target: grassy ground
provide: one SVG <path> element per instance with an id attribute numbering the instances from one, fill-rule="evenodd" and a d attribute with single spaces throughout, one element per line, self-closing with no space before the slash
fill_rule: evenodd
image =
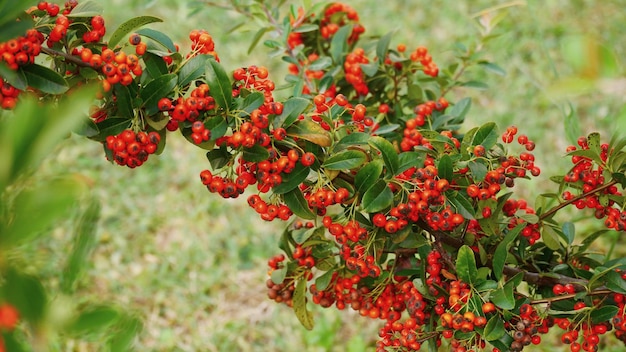
<path id="1" fill-rule="evenodd" d="M 87 296 L 116 301 L 145 318 L 145 329 L 138 342 L 137 351 L 356 351 L 371 350 L 378 326 L 349 312 L 315 309 L 316 327 L 313 332 L 304 331 L 289 308 L 274 304 L 265 297 L 266 259 L 277 252 L 276 241 L 281 230 L 280 224 L 261 222 L 243 199 L 226 202 L 206 192 L 198 180 L 198 173 L 209 166 L 203 153 L 174 135 L 164 153 L 135 171 L 106 163 L 100 144 L 71 137 L 44 171 L 79 173 L 90 179 L 104 206 L 99 233 L 101 244 L 95 253 L 93 265 L 80 288 Z M 427 44 L 438 64 L 450 59 L 454 40 L 468 43 L 478 34 L 472 14 L 499 5 L 512 5 L 501 11 L 508 14 L 494 32 L 501 35 L 486 46 L 486 56 L 508 71 L 505 77 L 469 72 L 489 84 L 490 88 L 482 92 L 460 91 L 456 95 L 470 94 L 476 99 L 467 126 L 495 120 L 502 128 L 513 123 L 537 142 L 538 163 L 549 176 L 567 165 L 562 155 L 567 143 L 563 135 L 564 110 L 569 100 L 578 110 L 583 134 L 598 129 L 606 135 L 622 127 L 626 131 L 626 110 L 621 110 L 626 92 L 622 65 L 605 77 L 599 74 L 608 64 L 576 65 L 578 55 L 585 58 L 593 45 L 577 51 L 568 45 L 584 36 L 607 48 L 619 59 L 626 54 L 626 44 L 620 36 L 626 17 L 622 1 L 575 1 L 555 0 L 547 2 L 445 1 L 386 1 L 360 0 L 349 3 L 359 12 L 369 35 L 380 35 L 396 29 L 397 42 L 404 42 L 409 47 Z M 226 30 L 241 18 L 224 10 L 206 8 L 196 11 L 190 2 L 163 1 L 113 0 L 105 4 L 105 17 L 111 27 L 132 15 L 151 14 L 165 18 L 167 23 L 154 28 L 165 30 L 186 45 L 186 34 L 192 28 L 205 28 L 214 36 L 221 59 L 227 69 L 266 62 L 262 47 L 251 56 L 245 54 L 253 32 L 227 34 Z M 53 256 L 63 252 L 65 236 L 59 230 L 56 241 L 44 244 L 42 254 Z M 568 79 L 587 78 L 586 93 L 571 89 Z M 548 180 L 526 186 L 525 194 L 534 195 L 546 188 Z M 80 351 L 97 350 L 97 345 L 71 343 L 66 349 Z"/>

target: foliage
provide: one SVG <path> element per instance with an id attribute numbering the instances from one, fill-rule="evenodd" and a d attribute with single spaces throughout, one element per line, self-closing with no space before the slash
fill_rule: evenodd
<path id="1" fill-rule="evenodd" d="M 555 192 L 541 195 L 531 207 L 526 199 L 516 199 L 510 191 L 524 179 L 541 175 L 532 153 L 536 144 L 512 125 L 501 134 L 493 122 L 459 133 L 472 104 L 469 97 L 450 103 L 445 95 L 461 87 L 484 89 L 484 83 L 463 78 L 469 67 L 477 66 L 502 75 L 503 69 L 481 56 L 495 22 L 483 23 L 483 37 L 472 47 L 458 47 L 457 61 L 440 69 L 424 46 L 408 51 L 404 44 L 391 45 L 393 34 L 362 40 L 364 29 L 355 10 L 344 4 L 320 4 L 309 9 L 292 7 L 282 20 L 277 9 L 259 2 L 237 10 L 267 23 L 254 37 L 249 52 L 270 32 L 277 34 L 262 43 L 289 65 L 288 97 L 280 102 L 273 93 L 277 87 L 264 66 L 237 67 L 230 75 L 222 65 L 210 34 L 200 29 L 190 33 L 191 51 L 184 56 L 165 33 L 143 27 L 160 19 L 147 16 L 127 20 L 104 42 L 105 29 L 98 4 L 87 1 L 78 5 L 69 1 L 63 16 L 49 3 L 28 11 L 35 27 L 14 44 L 4 43 L 3 108 L 13 108 L 26 86 L 44 102 L 90 81 L 101 81 L 102 91 L 80 133 L 103 144 L 108 159 L 134 169 L 165 148 L 168 133 L 177 131 L 206 152 L 211 169 L 200 172 L 201 183 L 224 198 L 236 198 L 248 188 L 257 188 L 247 201 L 263 219 L 289 221 L 278 243 L 284 253 L 270 259 L 269 298 L 291 306 L 300 322 L 310 330 L 315 322 L 306 302 L 341 309 L 349 306 L 364 316 L 385 321 L 377 348 L 418 350 L 426 343 L 433 350 L 445 340 L 458 351 L 488 345 L 501 350 L 521 350 L 555 325 L 564 330 L 562 341 L 577 349 L 595 350 L 599 336 L 612 328 L 623 339 L 624 262 L 588 250 L 594 239 L 625 230 L 624 192 L 625 142 L 617 137 L 604 144 L 596 132 L 567 148 L 573 165 L 564 175 L 553 177 Z M 554 215 L 570 205 L 582 210 L 589 207 L 608 229 L 589 234 L 577 234 L 573 222 L 559 222 Z M 42 52 L 54 59 L 51 68 L 35 63 L 34 57 Z"/>

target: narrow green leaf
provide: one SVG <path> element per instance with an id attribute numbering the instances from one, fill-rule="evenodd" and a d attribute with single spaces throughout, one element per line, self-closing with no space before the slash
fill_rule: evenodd
<path id="1" fill-rule="evenodd" d="M 136 31 L 136 33 L 140 35 L 151 39 L 165 48 L 170 52 L 173 53 L 177 51 L 175 46 L 173 42 L 165 33 L 149 28 L 143 28 Z"/>
<path id="2" fill-rule="evenodd" d="M 302 193 L 300 189 L 296 188 L 282 195 L 284 202 L 292 211 L 295 215 L 300 217 L 304 219 L 315 219 L 316 216 L 311 210 L 308 206 L 308 204 Z"/>
<path id="3" fill-rule="evenodd" d="M 348 134 L 342 138 L 335 144 L 334 149 L 336 151 L 338 151 L 349 146 L 356 145 L 366 145 L 371 137 L 369 134 L 361 132 L 354 132 L 349 134 Z"/>
<path id="4" fill-rule="evenodd" d="M 380 177 L 382 173 L 383 169 L 383 164 L 382 160 L 378 159 L 368 163 L 359 170 L 356 175 L 354 184 L 357 192 L 362 194 L 373 186 Z"/>
<path id="5" fill-rule="evenodd" d="M 568 245 L 572 244 L 575 238 L 575 227 L 573 223 L 568 221 L 563 223 L 562 228 L 563 233 L 565 236 L 567 240 Z"/>
<path id="6" fill-rule="evenodd" d="M 327 271 L 322 275 L 316 278 L 315 283 L 317 289 L 321 291 L 325 290 L 330 284 L 334 271 L 332 270 L 328 270 L 330 271 Z"/>
<path id="7" fill-rule="evenodd" d="M 345 25 L 338 30 L 332 38 L 329 51 L 334 62 L 338 64 L 342 62 L 342 56 L 345 52 L 347 47 L 347 40 L 349 36 L 352 32 L 353 26 L 351 25 Z"/>
<path id="8" fill-rule="evenodd" d="M 484 329 L 483 335 L 486 341 L 490 341 L 497 340 L 501 338 L 506 332 L 504 327 L 504 323 L 501 317 L 496 315 L 489 319 Z"/>
<path id="9" fill-rule="evenodd" d="M 472 284 L 476 281 L 477 275 L 477 271 L 476 262 L 473 250 L 469 246 L 465 245 L 459 249 L 457 256 L 456 263 L 456 269 L 457 275 L 463 282 L 467 283 Z"/>
<path id="10" fill-rule="evenodd" d="M 503 271 L 509 251 L 513 243 L 517 238 L 525 226 L 524 224 L 521 224 L 508 231 L 503 239 L 496 248 L 493 259 L 493 272 L 497 280 L 501 279 L 503 275 Z"/>
<path id="11" fill-rule="evenodd" d="M 327 158 L 322 165 L 325 169 L 330 170 L 348 170 L 356 168 L 364 164 L 367 158 L 364 152 L 357 150 L 347 150 L 334 154 Z"/>
<path id="12" fill-rule="evenodd" d="M 314 122 L 310 120 L 298 120 L 287 129 L 287 133 L 289 136 L 296 137 L 303 139 L 323 147 L 327 147 L 331 145 L 332 141 L 329 132 L 322 128 L 319 124 Z"/>
<path id="13" fill-rule="evenodd" d="M 446 112 L 451 115 L 456 119 L 463 119 L 471 108 L 471 98 L 467 97 L 466 97 L 457 102 L 454 106 L 451 107 L 449 111 Z"/>
<path id="14" fill-rule="evenodd" d="M 154 79 L 147 84 L 140 92 L 140 97 L 144 103 L 141 105 L 145 107 L 146 114 L 151 115 L 157 113 L 159 110 L 157 104 L 160 99 L 170 94 L 177 85 L 178 76 L 175 74 L 167 74 Z"/>
<path id="15" fill-rule="evenodd" d="M 276 186 L 272 188 L 273 193 L 278 194 L 283 194 L 292 190 L 299 186 L 307 177 L 310 171 L 310 168 L 298 163 L 294 168 L 291 173 L 287 174 L 281 174 L 282 178 L 282 182 Z"/>
<path id="16" fill-rule="evenodd" d="M 273 29 L 273 27 L 263 27 L 258 30 L 253 37 L 253 38 L 249 47 L 248 46 L 247 54 L 251 54 L 254 49 L 258 44 L 260 40 L 263 36 L 264 34 Z"/>
<path id="17" fill-rule="evenodd" d="M 105 141 L 106 137 L 112 135 L 116 135 L 120 133 L 126 129 L 130 127 L 132 120 L 127 117 L 123 118 L 115 117 L 111 117 L 97 124 L 96 125 L 100 133 L 96 136 L 92 137 L 93 140 L 98 141 Z"/>
<path id="18" fill-rule="evenodd" d="M 384 35 L 378 40 L 376 48 L 376 53 L 378 60 L 378 62 L 384 62 L 386 57 L 387 52 L 394 32 L 393 31 Z"/>
<path id="19" fill-rule="evenodd" d="M 65 93 L 69 88 L 67 81 L 59 74 L 51 69 L 37 64 L 33 64 L 20 67 L 29 86 L 38 90 L 44 93 L 58 95 Z"/>
<path id="20" fill-rule="evenodd" d="M 440 159 L 438 163 L 437 170 L 438 168 L 438 176 L 443 179 L 445 179 L 449 181 L 452 181 L 453 175 L 453 168 L 452 161 L 449 155 L 448 154 L 444 154 Z"/>
<path id="21" fill-rule="evenodd" d="M 132 104 L 132 99 L 128 87 L 120 84 L 116 84 L 113 90 L 115 94 L 117 106 L 118 112 L 117 110 L 117 115 L 124 118 L 131 119 L 134 117 L 134 110 Z"/>
<path id="22" fill-rule="evenodd" d="M 369 213 L 373 213 L 384 210 L 389 207 L 393 204 L 393 194 L 391 190 L 385 181 L 381 179 L 378 179 L 375 184 L 366 191 L 363 196 L 362 201 L 363 210 Z"/>
<path id="23" fill-rule="evenodd" d="M 62 291 L 66 293 L 70 293 L 74 291 L 75 282 L 82 272 L 88 265 L 88 259 L 97 243 L 96 238 L 97 223 L 100 216 L 100 203 L 93 198 L 78 220 L 74 231 L 73 246 L 68 260 L 64 269 L 61 284 Z"/>
<path id="24" fill-rule="evenodd" d="M 496 130 L 496 124 L 492 122 L 488 122 L 480 127 L 475 133 L 472 141 L 471 146 L 482 145 L 485 147 L 485 151 L 491 149 L 496 143 L 498 138 L 498 134 Z"/>
<path id="25" fill-rule="evenodd" d="M 591 319 L 592 323 L 596 324 L 604 322 L 609 321 L 618 314 L 620 309 L 616 306 L 610 305 L 605 305 L 605 306 L 592 310 L 590 314 Z"/>
<path id="26" fill-rule="evenodd" d="M 264 103 L 264 97 L 263 93 L 259 92 L 254 92 L 246 96 L 241 105 L 240 109 L 244 111 L 248 114 L 253 113 L 251 112 L 258 108 Z"/>
<path id="27" fill-rule="evenodd" d="M 143 323 L 139 318 L 126 316 L 121 319 L 115 326 L 114 332 L 113 332 L 108 341 L 109 351 L 129 352 L 133 350 L 133 345 L 134 341 L 143 328 Z"/>
<path id="28" fill-rule="evenodd" d="M 460 86 L 465 87 L 477 89 L 481 90 L 485 90 L 489 88 L 489 86 L 485 83 L 480 81 L 470 80 L 471 81 L 467 81 L 460 84 Z"/>
<path id="29" fill-rule="evenodd" d="M 231 82 L 228 76 L 220 64 L 212 58 L 207 61 L 206 68 L 206 79 L 210 89 L 210 94 L 215 100 L 216 104 L 227 112 L 230 110 L 232 98 Z"/>
<path id="30" fill-rule="evenodd" d="M 560 237 L 553 227 L 547 225 L 543 225 L 541 233 L 543 241 L 548 248 L 552 250 L 558 250 L 562 248 L 561 243 L 559 239 Z"/>
<path id="31" fill-rule="evenodd" d="M 162 22 L 162 19 L 152 16 L 141 16 L 132 18 L 121 24 L 114 32 L 108 42 L 108 47 L 113 48 L 128 34 L 137 28 L 141 27 L 148 24 L 158 22 Z"/>
<path id="32" fill-rule="evenodd" d="M 68 333 L 78 336 L 86 334 L 95 334 L 102 333 L 112 325 L 116 323 L 120 317 L 120 312 L 112 307 L 105 305 L 95 305 L 86 307 L 68 328 Z"/>
<path id="33" fill-rule="evenodd" d="M 565 116 L 564 122 L 564 128 L 566 137 L 569 143 L 575 145 L 577 140 L 582 134 L 582 130 L 580 126 L 580 121 L 577 112 L 576 108 L 574 107 L 572 103 L 568 103 L 568 112 Z"/>
<path id="34" fill-rule="evenodd" d="M 167 74 L 168 72 L 167 64 L 165 62 L 162 57 L 149 52 L 146 52 L 143 56 L 143 60 L 146 66 L 146 70 L 143 72 L 147 72 L 149 76 L 153 79 L 160 77 Z"/>
<path id="35" fill-rule="evenodd" d="M 506 71 L 498 65 L 494 63 L 490 62 L 480 62 L 479 64 L 488 71 L 496 74 L 500 76 L 506 76 Z"/>
<path id="36" fill-rule="evenodd" d="M 384 138 L 378 136 L 374 136 L 370 138 L 368 143 L 374 148 L 380 151 L 382 157 L 386 167 L 390 176 L 395 176 L 398 168 L 398 154 L 394 146 L 389 141 Z"/>
<path id="37" fill-rule="evenodd" d="M 295 288 L 292 299 L 293 305 L 293 309 L 296 316 L 303 326 L 308 330 L 312 330 L 314 326 L 313 316 L 311 312 L 307 310 L 306 303 L 306 296 L 307 282 L 305 278 L 300 278 L 296 283 Z"/>
<path id="38" fill-rule="evenodd" d="M 269 151 L 264 147 L 260 145 L 256 144 L 250 148 L 243 148 L 242 158 L 246 161 L 251 162 L 258 162 L 269 159 L 270 155 Z"/>
<path id="39" fill-rule="evenodd" d="M 469 200 L 466 196 L 461 193 L 449 191 L 445 191 L 447 201 L 454 206 L 456 212 L 460 214 L 466 219 L 471 220 L 475 218 L 475 212 L 474 208 Z"/>

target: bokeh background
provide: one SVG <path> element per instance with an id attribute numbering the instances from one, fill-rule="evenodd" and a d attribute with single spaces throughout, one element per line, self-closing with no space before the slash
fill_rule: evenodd
<path id="1" fill-rule="evenodd" d="M 119 167 L 106 161 L 101 145 L 76 136 L 69 137 L 53 158 L 49 158 L 40 174 L 75 173 L 87 179 L 104 206 L 98 232 L 99 242 L 92 265 L 78 288 L 86 298 L 114 301 L 143 318 L 146 326 L 137 343 L 136 351 L 372 351 L 380 324 L 350 311 L 340 312 L 313 307 L 317 326 L 310 332 L 301 327 L 292 311 L 265 298 L 266 260 L 278 252 L 277 243 L 283 224 L 262 222 L 244 199 L 226 201 L 204 190 L 197 174 L 209 166 L 203 152 L 176 135 L 169 135 L 166 151 L 136 170 Z M 568 162 L 563 156 L 568 142 L 564 130 L 567 119 L 578 120 L 582 135 L 599 130 L 607 141 L 616 130 L 626 134 L 626 80 L 623 63 L 626 52 L 626 1 L 561 0 L 497 1 L 358 0 L 348 2 L 358 11 L 367 36 L 379 36 L 395 30 L 392 44 L 405 43 L 409 48 L 425 44 L 440 67 L 452 64 L 455 43 L 470 44 L 480 36 L 479 20 L 499 21 L 491 33 L 495 37 L 484 46 L 485 58 L 506 70 L 504 77 L 478 69 L 467 72 L 467 77 L 485 82 L 489 88 L 483 90 L 465 89 L 452 91 L 449 101 L 471 95 L 473 106 L 464 129 L 493 120 L 502 128 L 514 124 L 538 144 L 535 153 L 543 175 L 535 182 L 518 183 L 519 192 L 530 199 L 549 189 L 548 176 L 564 172 Z M 188 32 L 193 29 L 206 29 L 213 35 L 222 64 L 229 70 L 253 64 L 267 66 L 279 86 L 286 71 L 279 58 L 268 58 L 268 50 L 260 44 L 249 56 L 247 50 L 259 24 L 235 12 L 200 1 L 154 0 L 102 0 L 106 22 L 111 31 L 124 20 L 137 15 L 156 15 L 166 22 L 152 26 L 172 36 L 184 52 L 189 46 Z M 32 265 L 49 264 L 44 270 L 53 278 L 60 268 L 48 263 L 60 263 L 68 245 L 67 229 L 60 227 L 50 239 L 38 242 Z M 59 348 L 70 351 L 98 351 L 98 344 L 70 341 Z M 541 348 L 548 351 L 561 344 L 554 335 Z M 604 350 L 623 351 L 624 347 L 611 343 Z"/>

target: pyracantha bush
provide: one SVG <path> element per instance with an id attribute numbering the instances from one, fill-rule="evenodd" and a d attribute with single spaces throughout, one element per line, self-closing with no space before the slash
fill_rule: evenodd
<path id="1" fill-rule="evenodd" d="M 499 131 L 494 122 L 473 128 L 461 128 L 470 107 L 470 98 L 449 102 L 447 95 L 454 87 L 472 86 L 460 78 L 469 65 L 498 66 L 476 58 L 475 47 L 459 54 L 462 59 L 443 70 L 425 46 L 392 45 L 393 34 L 369 39 L 356 11 L 346 4 L 333 3 L 309 9 L 293 8 L 284 19 L 271 17 L 278 13 L 260 3 L 253 6 L 267 18 L 275 37 L 264 42 L 288 64 L 288 98 L 276 98 L 277 81 L 263 64 L 229 68 L 217 58 L 222 46 L 205 29 L 190 32 L 191 47 L 181 50 L 165 33 L 142 27 L 161 20 L 148 16 L 133 18 L 109 34 L 94 2 L 67 2 L 63 8 L 45 1 L 26 12 L 33 25 L 24 35 L 0 44 L 0 59 L 12 73 L 3 77 L 2 108 L 13 109 L 21 94 L 35 94 L 44 102 L 95 80 L 102 87 L 82 134 L 103 144 L 107 158 L 123 166 L 138 167 L 165 148 L 167 134 L 177 132 L 205 151 L 210 167 L 200 172 L 200 182 L 212 193 L 232 199 L 247 192 L 247 202 L 265 221 L 285 220 L 285 231 L 276 238 L 282 253 L 269 260 L 268 298 L 289 305 L 306 328 L 313 327 L 313 317 L 306 304 L 356 310 L 363 316 L 380 321 L 378 351 L 406 351 L 447 344 L 455 351 L 477 350 L 516 351 L 541 342 L 541 335 L 556 329 L 572 350 L 597 351 L 600 336 L 610 331 L 625 342 L 626 261 L 590 254 L 590 244 L 611 230 L 623 233 L 626 228 L 625 198 L 626 140 L 615 138 L 606 143 L 594 132 L 566 149 L 572 168 L 553 178 L 556 190 L 532 202 L 514 196 L 513 187 L 542 173 L 533 153 L 535 143 L 514 125 Z M 553 215 L 566 208 L 575 208 L 604 222 L 605 230 L 584 234 L 576 233 L 573 222 L 559 222 Z M 51 57 L 51 67 L 42 66 L 34 60 L 40 53 Z M 255 37 L 255 44 L 269 28 L 264 26 Z"/>

